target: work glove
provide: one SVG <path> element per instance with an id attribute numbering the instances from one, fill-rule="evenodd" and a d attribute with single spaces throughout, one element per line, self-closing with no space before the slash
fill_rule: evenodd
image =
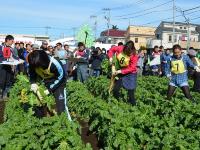
<path id="1" fill-rule="evenodd" d="M 44 93 L 45 95 L 49 95 L 51 93 L 47 90 L 45 90 Z"/>
<path id="2" fill-rule="evenodd" d="M 200 72 L 200 68 L 197 66 L 196 66 L 193 68 L 197 71 L 195 72 Z"/>
<path id="3" fill-rule="evenodd" d="M 171 76 L 171 74 L 167 74 L 167 77 L 170 78 Z"/>
<path id="4" fill-rule="evenodd" d="M 40 87 L 36 84 L 31 84 L 31 91 L 34 91 L 32 92 L 37 93 L 37 91 L 39 88 Z"/>
<path id="5" fill-rule="evenodd" d="M 113 72 L 113 76 L 114 74 L 115 76 L 119 74 L 121 74 L 121 70 L 116 70 L 118 71 Z"/>

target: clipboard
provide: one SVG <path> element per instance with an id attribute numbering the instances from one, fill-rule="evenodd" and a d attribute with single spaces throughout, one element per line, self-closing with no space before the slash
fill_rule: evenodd
<path id="1" fill-rule="evenodd" d="M 65 59 L 73 62 L 85 62 L 87 61 L 83 58 L 79 58 L 69 57 Z"/>
<path id="2" fill-rule="evenodd" d="M 20 64 L 23 64 L 24 62 L 24 60 L 21 59 L 17 60 L 3 61 L 1 62 L 0 65 L 5 65 L 16 66 Z"/>

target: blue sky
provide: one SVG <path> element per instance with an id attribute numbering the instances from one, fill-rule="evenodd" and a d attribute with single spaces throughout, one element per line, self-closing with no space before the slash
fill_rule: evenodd
<path id="1" fill-rule="evenodd" d="M 105 17 L 106 13 L 102 11 L 102 8 L 115 8 L 111 10 L 111 24 L 116 25 L 121 29 L 126 29 L 129 24 L 135 25 L 158 26 L 161 20 L 172 17 L 172 2 L 169 0 L 6 0 L 0 0 L 0 16 L 1 20 L 0 27 L 0 33 L 13 34 L 11 33 L 22 34 L 45 34 L 46 30 L 44 27 L 48 26 L 52 28 L 48 30 L 48 33 L 52 39 L 58 38 L 63 35 L 68 36 L 73 35 L 73 27 L 80 28 L 80 25 L 87 24 L 94 25 L 94 19 L 90 19 L 91 15 L 97 15 L 98 30 L 98 34 L 103 30 L 107 29 Z M 175 0 L 177 7 L 183 10 L 188 9 L 195 7 L 200 6 L 199 0 Z M 189 11 L 187 16 L 191 19 L 198 18 L 190 22 L 200 24 L 200 8 L 193 10 Z M 184 21 L 184 17 L 177 17 L 175 21 Z M 160 5 L 166 3 L 165 5 L 151 9 L 150 8 Z M 180 12 L 176 11 L 176 16 L 180 15 Z M 166 21 L 172 20 L 171 18 Z M 122 17 L 116 17 L 118 16 L 124 16 Z M 128 18 L 133 17 L 130 19 Z"/>

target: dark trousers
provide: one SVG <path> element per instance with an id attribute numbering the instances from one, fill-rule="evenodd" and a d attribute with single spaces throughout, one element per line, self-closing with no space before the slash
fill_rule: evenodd
<path id="1" fill-rule="evenodd" d="M 87 80 L 88 76 L 88 64 L 78 64 L 77 67 L 77 79 L 81 82 L 83 82 Z"/>
<path id="2" fill-rule="evenodd" d="M 11 66 L 7 65 L 0 65 L 0 75 L 1 73 L 0 82 L 0 87 L 2 90 L 1 97 L 2 95 L 2 98 L 5 93 L 7 94 L 7 93 L 9 89 L 12 85 L 14 81 L 14 72 L 12 70 Z"/>
<path id="3" fill-rule="evenodd" d="M 186 98 L 192 101 L 194 101 L 192 95 L 191 97 L 189 86 L 185 86 L 181 87 L 181 88 Z M 170 100 L 174 93 L 176 89 L 176 87 L 169 85 L 167 93 L 167 99 Z"/>
<path id="4" fill-rule="evenodd" d="M 65 111 L 65 105 L 66 101 L 65 103 L 66 97 L 65 84 L 60 85 L 53 93 L 56 101 L 56 109 L 58 114 L 60 114 Z"/>
<path id="5" fill-rule="evenodd" d="M 200 92 L 200 73 L 199 72 L 195 72 L 193 76 L 194 80 L 193 90 L 197 92 Z"/>
<path id="6" fill-rule="evenodd" d="M 114 86 L 113 91 L 113 95 L 116 99 L 120 99 L 121 94 L 120 96 L 120 90 L 123 86 L 122 81 L 122 79 L 118 79 L 120 80 L 116 80 Z M 132 104 L 132 105 L 136 105 L 135 93 L 135 89 L 131 89 L 133 90 L 128 90 L 128 102 Z"/>

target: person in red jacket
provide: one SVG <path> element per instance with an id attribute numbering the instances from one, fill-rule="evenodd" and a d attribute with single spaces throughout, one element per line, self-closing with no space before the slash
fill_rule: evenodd
<path id="1" fill-rule="evenodd" d="M 119 80 L 115 80 L 115 83 L 113 89 L 113 93 L 114 97 L 118 99 L 120 96 L 119 92 L 122 87 L 128 90 L 128 98 L 129 96 L 128 102 L 135 106 L 136 102 L 134 94 L 136 88 L 137 74 L 137 66 L 138 56 L 137 56 L 135 47 L 133 41 L 128 41 L 125 45 L 112 47 L 109 51 L 108 55 L 110 62 L 114 67 L 112 70 L 112 75 L 117 76 Z"/>

